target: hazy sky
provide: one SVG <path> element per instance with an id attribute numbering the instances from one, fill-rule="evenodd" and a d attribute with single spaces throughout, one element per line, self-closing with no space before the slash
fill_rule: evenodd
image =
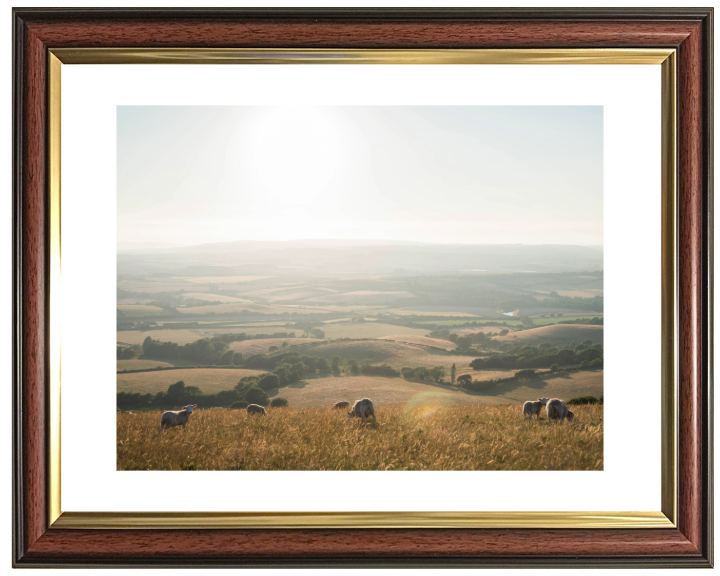
<path id="1" fill-rule="evenodd" d="M 342 239 L 381 239 L 449 243 L 602 244 L 603 111 L 601 106 L 538 106 L 278 107 L 118 106 L 118 243 L 162 243 L 182 245 L 239 240 Z"/>

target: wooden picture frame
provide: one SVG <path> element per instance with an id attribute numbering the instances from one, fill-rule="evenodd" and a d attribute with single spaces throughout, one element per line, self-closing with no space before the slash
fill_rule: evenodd
<path id="1" fill-rule="evenodd" d="M 423 566 L 658 566 L 712 566 L 712 391 L 711 380 L 712 214 L 712 9 L 617 9 L 519 10 L 206 9 L 15 9 L 14 14 L 13 106 L 14 280 L 14 519 L 13 563 L 17 566 Z M 59 488 L 52 452 L 50 379 L 52 351 L 49 328 L 53 219 L 51 190 L 57 168 L 51 136 L 55 102 L 50 96 L 56 54 L 78 58 L 78 48 L 125 49 L 131 55 L 139 49 L 290 49 L 377 50 L 464 49 L 539 50 L 621 49 L 673 51 L 675 82 L 666 84 L 677 107 L 666 120 L 676 137 L 666 151 L 674 170 L 672 204 L 664 206 L 665 215 L 674 214 L 675 244 L 666 237 L 663 248 L 674 256 L 665 271 L 673 278 L 674 311 L 663 321 L 676 324 L 674 346 L 665 346 L 664 371 L 674 365 L 677 385 L 677 435 L 669 439 L 677 466 L 667 480 L 676 509 L 671 527 L 598 528 L 554 527 L 456 528 L 440 522 L 383 528 L 371 521 L 363 527 L 327 527 L 320 522 L 294 527 L 231 528 L 224 524 L 172 528 L 173 517 L 149 529 L 137 523 L 126 529 L 111 520 L 93 525 L 58 521 L 51 509 Z"/>

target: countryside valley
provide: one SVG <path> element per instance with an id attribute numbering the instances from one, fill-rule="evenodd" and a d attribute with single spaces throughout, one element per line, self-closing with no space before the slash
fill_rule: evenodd
<path id="1" fill-rule="evenodd" d="M 305 409 L 324 414 L 336 401 L 372 398 L 382 427 L 383 416 L 439 411 L 446 414 L 494 409 L 521 422 L 522 402 L 542 397 L 574 400 L 595 411 L 593 421 L 601 426 L 603 387 L 603 281 L 601 248 L 557 246 L 460 246 L 408 243 L 307 241 L 303 242 L 248 242 L 178 248 L 127 250 L 118 253 L 117 316 L 117 398 L 119 425 L 191 403 L 201 412 L 218 411 L 216 417 L 228 418 L 249 404 L 264 405 L 270 414 L 295 415 Z M 123 451 L 119 445 L 119 468 L 149 465 L 120 461 Z"/>

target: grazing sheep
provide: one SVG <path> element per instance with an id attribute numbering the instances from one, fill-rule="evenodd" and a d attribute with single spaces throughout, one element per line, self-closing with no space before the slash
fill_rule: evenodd
<path id="1" fill-rule="evenodd" d="M 573 412 L 569 411 L 564 401 L 557 399 L 551 399 L 546 406 L 546 410 L 549 421 L 554 420 L 558 420 L 562 423 L 566 417 L 569 421 L 573 421 L 574 416 Z"/>
<path id="2" fill-rule="evenodd" d="M 524 421 L 528 415 L 531 421 L 533 415 L 535 415 L 537 420 L 539 420 L 539 415 L 543 406 L 547 405 L 548 399 L 544 397 L 537 400 L 539 401 L 528 401 L 524 403 L 523 408 L 523 415 Z"/>
<path id="3" fill-rule="evenodd" d="M 185 429 L 193 410 L 197 405 L 186 405 L 181 411 L 167 411 L 162 414 L 160 432 L 161 434 L 171 427 L 182 425 L 184 430 Z"/>
<path id="4" fill-rule="evenodd" d="M 266 415 L 266 411 L 264 407 L 255 404 L 251 404 L 247 406 L 246 410 L 248 414 L 261 414 L 264 416 Z"/>
<path id="5" fill-rule="evenodd" d="M 373 422 L 376 422 L 374 407 L 372 401 L 366 398 L 361 400 L 356 401 L 351 410 L 348 414 L 348 418 L 361 417 L 363 422 L 364 423 L 369 416 L 373 416 Z"/>
<path id="6" fill-rule="evenodd" d="M 332 406 L 332 409 L 341 409 L 349 408 L 350 404 L 348 401 L 339 401 Z"/>

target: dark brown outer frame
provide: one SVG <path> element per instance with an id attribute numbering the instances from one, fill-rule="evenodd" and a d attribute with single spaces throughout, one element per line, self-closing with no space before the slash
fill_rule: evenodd
<path id="1" fill-rule="evenodd" d="M 301 9 L 216 10 L 16 9 L 14 13 L 13 67 L 14 315 L 14 476 L 13 561 L 16 566 L 66 565 L 379 566 L 712 566 L 711 294 L 712 290 L 712 9 L 609 9 L 417 10 Z M 47 481 L 48 277 L 47 79 L 48 49 L 61 47 L 426 48 L 676 48 L 678 52 L 677 85 L 679 358 L 678 529 L 591 530 L 493 529 L 134 530 L 67 530 L 47 528 Z"/>

